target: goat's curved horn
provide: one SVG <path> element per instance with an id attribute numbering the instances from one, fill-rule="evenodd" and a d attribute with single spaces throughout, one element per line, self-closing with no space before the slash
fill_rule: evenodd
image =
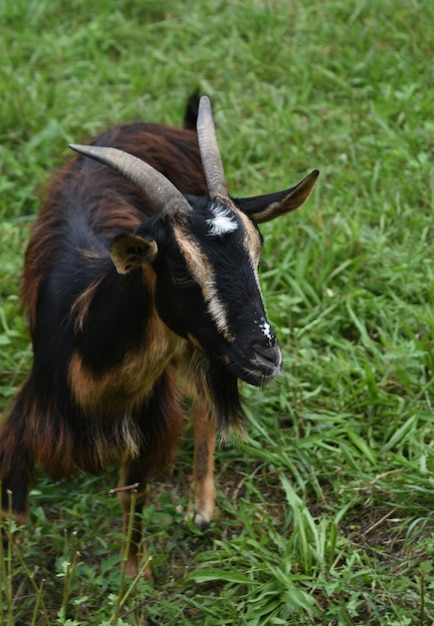
<path id="1" fill-rule="evenodd" d="M 199 107 L 197 123 L 197 131 L 202 163 L 211 198 L 219 197 L 223 199 L 228 199 L 227 186 L 222 162 L 217 142 L 210 101 L 207 96 L 202 96 L 199 103 Z"/>
<path id="2" fill-rule="evenodd" d="M 181 193 L 164 175 L 147 163 L 136 157 L 117 148 L 70 144 L 70 148 L 83 155 L 89 157 L 111 167 L 135 184 L 138 189 L 142 192 L 149 203 L 155 210 L 163 215 L 170 215 L 174 210 L 191 211 L 190 205 Z"/>

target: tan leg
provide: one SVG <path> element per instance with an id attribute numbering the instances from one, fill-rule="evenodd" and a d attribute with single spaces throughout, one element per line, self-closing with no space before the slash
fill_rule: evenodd
<path id="1" fill-rule="evenodd" d="M 193 484 L 195 502 L 192 516 L 197 527 L 201 530 L 208 528 L 212 518 L 215 506 L 216 491 L 214 481 L 214 456 L 216 443 L 215 426 L 213 421 L 210 416 L 206 402 L 199 398 L 196 398 L 193 405 L 193 417 L 194 439 L 195 446 L 194 451 L 194 461 Z"/>
<path id="2" fill-rule="evenodd" d="M 147 490 L 139 483 L 130 482 L 132 474 L 126 466 L 122 471 L 116 491 L 122 509 L 123 517 L 123 525 L 124 539 L 121 553 L 123 561 L 126 559 L 126 575 L 133 578 L 138 575 L 143 559 L 146 554 L 146 550 L 143 544 L 142 535 L 142 526 L 140 515 L 147 500 Z M 144 570 L 145 579 L 152 580 L 151 568 L 147 565 Z M 131 521 L 131 514 L 133 518 Z"/>

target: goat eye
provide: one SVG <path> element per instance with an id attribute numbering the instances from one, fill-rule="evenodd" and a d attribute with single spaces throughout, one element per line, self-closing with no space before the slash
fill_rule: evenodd
<path id="1" fill-rule="evenodd" d="M 187 285 L 194 282 L 192 278 L 189 273 L 185 270 L 179 270 L 177 271 L 172 271 L 172 277 L 173 281 L 177 284 L 186 286 Z"/>

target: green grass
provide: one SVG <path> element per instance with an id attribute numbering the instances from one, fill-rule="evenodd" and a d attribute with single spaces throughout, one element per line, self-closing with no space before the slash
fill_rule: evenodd
<path id="1" fill-rule="evenodd" d="M 190 426 L 186 428 L 185 444 L 173 469 L 153 484 L 152 502 L 144 515 L 155 580 L 123 581 L 119 567 L 121 524 L 117 502 L 106 495 L 117 479 L 115 467 L 102 476 L 55 483 L 42 476 L 31 493 L 31 519 L 0 559 L 0 624 L 259 625 L 297 624 L 419 626 L 434 623 L 433 411 L 434 337 L 434 202 L 433 41 L 434 5 L 428 0 L 331 1 L 220 0 L 204 3 L 177 0 L 121 1 L 0 0 L 0 377 L 1 409 L 5 408 L 31 365 L 31 350 L 18 302 L 21 269 L 29 228 L 39 209 L 38 194 L 53 168 L 69 156 L 66 142 L 86 139 L 109 124 L 138 119 L 180 124 L 186 99 L 197 86 L 212 98 L 227 176 L 233 195 L 249 195 L 287 187 L 317 166 L 322 172 L 313 197 L 300 212 L 263 227 L 265 242 L 261 274 L 265 301 L 285 353 L 285 371 L 275 385 L 262 391 L 244 387 L 250 423 L 248 441 L 219 448 L 217 461 L 218 509 L 213 527 L 203 535 L 182 520 L 189 496 L 192 450 Z"/>

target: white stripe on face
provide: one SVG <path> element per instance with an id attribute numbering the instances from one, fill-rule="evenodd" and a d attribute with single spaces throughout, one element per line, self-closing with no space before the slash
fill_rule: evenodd
<path id="1" fill-rule="evenodd" d="M 188 271 L 201 288 L 204 300 L 207 306 L 209 313 L 214 321 L 218 331 L 229 341 L 233 341 L 228 324 L 226 307 L 220 299 L 216 287 L 213 269 L 208 259 L 201 250 L 199 245 L 193 238 L 191 233 L 187 233 L 181 228 L 174 226 L 173 228 L 176 239 L 187 266 Z"/>

